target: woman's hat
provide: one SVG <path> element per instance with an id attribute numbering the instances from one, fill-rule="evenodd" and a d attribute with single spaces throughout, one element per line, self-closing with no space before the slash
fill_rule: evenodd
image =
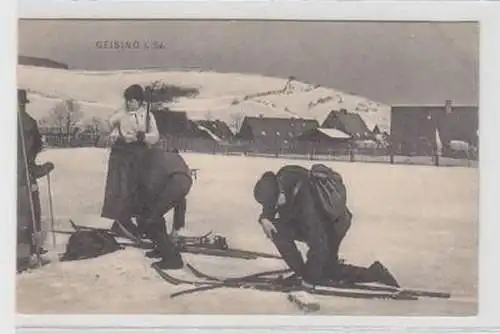
<path id="1" fill-rule="evenodd" d="M 26 104 L 31 102 L 30 101 L 27 97 L 27 91 L 24 89 L 18 89 L 17 92 L 18 99 L 18 103 L 22 104 Z"/>
<path id="2" fill-rule="evenodd" d="M 139 84 L 135 84 L 130 86 L 125 90 L 123 95 L 125 100 L 128 101 L 133 99 L 137 100 L 141 102 L 145 100 L 145 95 L 142 86 L 138 85 Z"/>
<path id="3" fill-rule="evenodd" d="M 273 172 L 269 171 L 265 172 L 257 182 L 254 188 L 254 197 L 257 202 L 263 205 L 275 205 L 279 195 L 279 188 L 278 181 L 276 176 Z"/>

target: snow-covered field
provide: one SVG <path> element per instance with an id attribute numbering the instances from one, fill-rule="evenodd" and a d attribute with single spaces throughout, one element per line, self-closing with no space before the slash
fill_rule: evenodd
<path id="1" fill-rule="evenodd" d="M 403 286 L 452 292 L 452 298 L 448 300 L 423 299 L 415 301 L 360 300 L 336 297 L 318 297 L 321 307 L 320 314 L 338 315 L 474 315 L 477 311 L 478 182 L 479 174 L 476 168 L 417 166 L 338 162 L 324 162 L 344 175 L 348 188 L 348 203 L 354 214 L 353 225 L 341 248 L 342 257 L 355 264 L 368 265 L 375 260 L 380 260 L 394 273 Z M 151 260 L 145 258 L 141 250 L 128 248 L 93 260 L 62 263 L 55 261 L 41 268 L 17 275 L 17 307 L 19 313 L 118 313 L 141 314 L 161 313 L 180 314 L 301 314 L 281 293 L 230 289 L 221 289 L 170 299 L 169 294 L 184 287 L 174 287 L 163 281 L 150 267 Z M 310 165 L 309 161 L 194 154 L 183 154 L 191 167 L 201 169 L 188 199 L 187 228 L 184 234 L 198 234 L 211 231 L 225 235 L 233 247 L 275 253 L 273 246 L 265 237 L 256 221 L 259 209 L 252 196 L 253 185 L 261 173 L 268 169 L 275 170 L 287 163 Z M 71 217 L 82 224 L 108 227 L 110 222 L 99 218 L 106 174 L 107 150 L 92 148 L 47 150 L 40 155 L 39 161 L 51 160 L 57 165 L 51 179 L 55 214 L 59 229 L 70 229 L 67 218 Z M 239 260 L 187 254 L 184 259 L 210 274 L 229 276 L 283 267 L 281 260 Z M 41 183 L 42 205 L 47 215 L 47 186 L 45 178 Z M 55 252 L 62 253 L 67 236 L 58 233 Z M 180 270 L 172 275 L 188 275 L 187 271 Z M 51 248 L 50 236 L 46 247 Z"/>

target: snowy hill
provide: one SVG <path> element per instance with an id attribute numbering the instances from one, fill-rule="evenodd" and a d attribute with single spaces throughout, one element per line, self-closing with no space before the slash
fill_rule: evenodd
<path id="1" fill-rule="evenodd" d="M 134 70 L 114 71 L 82 71 L 18 65 L 17 69 L 18 79 L 18 87 L 28 89 L 32 103 L 29 108 L 34 117 L 40 119 L 47 115 L 52 107 L 62 100 L 71 98 L 79 102 L 86 118 L 96 117 L 106 119 L 122 104 L 122 92 L 128 86 L 135 83 L 145 85 L 157 80 L 173 85 L 200 89 L 200 94 L 194 98 L 183 98 L 170 105 L 171 109 L 187 111 L 189 117 L 196 120 L 210 118 L 219 119 L 229 124 L 236 118 L 261 115 L 271 117 L 294 117 L 314 118 L 322 123 L 330 111 L 344 108 L 351 112 L 359 113 L 371 130 L 377 124 L 382 131 L 390 131 L 390 107 L 362 97 L 294 80 L 235 73 L 225 73 L 186 71 L 169 72 L 165 71 Z"/>

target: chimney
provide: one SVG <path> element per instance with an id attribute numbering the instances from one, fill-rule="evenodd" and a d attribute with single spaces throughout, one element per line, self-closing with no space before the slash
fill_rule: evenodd
<path id="1" fill-rule="evenodd" d="M 445 110 L 446 114 L 451 114 L 452 112 L 452 101 L 450 100 L 446 100 L 445 105 Z"/>
<path id="2" fill-rule="evenodd" d="M 259 116 L 260 120 L 261 119 L 264 117 L 263 113 L 260 113 Z"/>

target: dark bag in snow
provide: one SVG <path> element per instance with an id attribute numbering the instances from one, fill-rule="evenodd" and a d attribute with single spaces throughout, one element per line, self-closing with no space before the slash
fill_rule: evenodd
<path id="1" fill-rule="evenodd" d="M 323 164 L 314 164 L 311 168 L 309 178 L 313 195 L 319 208 L 321 208 L 325 215 L 332 220 L 336 220 L 341 217 L 344 216 L 347 210 L 346 205 L 346 189 L 342 179 L 341 175 Z"/>
<path id="2" fill-rule="evenodd" d="M 111 253 L 124 248 L 116 240 L 113 235 L 108 232 L 97 230 L 84 230 L 80 229 L 73 233 L 70 237 L 67 244 L 65 253 L 61 256 L 60 261 L 70 261 L 88 259 Z"/>

